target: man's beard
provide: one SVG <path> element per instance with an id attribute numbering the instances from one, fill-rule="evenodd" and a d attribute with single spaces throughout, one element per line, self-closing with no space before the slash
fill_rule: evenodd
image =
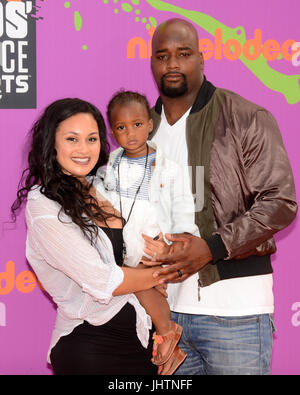
<path id="1" fill-rule="evenodd" d="M 161 90 L 164 95 L 168 97 L 173 98 L 179 97 L 183 95 L 188 91 L 188 87 L 186 77 L 184 74 L 181 74 L 183 78 L 183 80 L 181 84 L 177 87 L 172 87 L 166 86 L 164 80 L 164 76 L 162 76 L 161 81 Z"/>

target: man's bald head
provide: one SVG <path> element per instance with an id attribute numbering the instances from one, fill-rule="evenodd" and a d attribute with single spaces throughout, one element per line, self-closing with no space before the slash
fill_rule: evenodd
<path id="1" fill-rule="evenodd" d="M 198 33 L 195 27 L 189 22 L 183 19 L 177 18 L 173 18 L 168 20 L 161 23 L 156 29 L 153 36 L 152 41 L 152 48 L 155 48 L 161 41 L 171 37 L 172 39 L 176 39 L 176 37 L 184 38 L 185 37 L 192 41 L 196 48 L 198 48 L 198 44 L 199 40 L 198 37 Z"/>
<path id="2" fill-rule="evenodd" d="M 174 98 L 183 96 L 187 94 L 194 96 L 200 89 L 203 79 L 203 57 L 198 48 L 199 41 L 197 31 L 193 25 L 184 19 L 174 18 L 161 23 L 155 30 L 152 40 L 152 50 L 151 67 L 155 81 L 162 96 Z"/>

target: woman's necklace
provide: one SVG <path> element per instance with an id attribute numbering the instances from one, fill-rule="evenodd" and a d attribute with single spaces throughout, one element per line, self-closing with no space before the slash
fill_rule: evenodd
<path id="1" fill-rule="evenodd" d="M 118 186 L 119 192 L 120 210 L 122 225 L 122 229 L 124 229 L 124 227 L 129 220 L 134 206 L 136 201 L 137 196 L 139 192 L 145 178 L 147 168 L 148 160 L 149 148 L 147 144 L 147 150 L 145 163 L 144 172 L 142 179 L 136 191 L 133 202 L 130 209 L 127 219 L 126 221 L 124 217 L 123 218 L 122 207 L 121 193 L 120 182 L 120 164 L 125 151 L 124 150 L 122 154 L 120 160 L 118 164 Z M 126 246 L 123 240 L 123 265 L 126 260 L 127 256 L 126 253 Z"/>

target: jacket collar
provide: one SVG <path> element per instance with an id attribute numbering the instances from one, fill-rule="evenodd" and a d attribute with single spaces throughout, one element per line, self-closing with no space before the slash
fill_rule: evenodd
<path id="1" fill-rule="evenodd" d="M 216 89 L 216 87 L 206 79 L 204 75 L 204 80 L 202 84 L 198 94 L 190 112 L 190 114 L 193 113 L 198 112 L 204 108 L 205 106 L 210 100 L 214 93 Z M 160 97 L 159 97 L 155 105 L 155 112 L 161 115 L 162 109 L 162 101 Z"/>

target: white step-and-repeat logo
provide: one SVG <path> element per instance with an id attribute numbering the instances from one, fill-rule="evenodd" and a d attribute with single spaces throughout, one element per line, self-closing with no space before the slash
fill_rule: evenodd
<path id="1" fill-rule="evenodd" d="M 18 1 L 0 0 L 0 108 L 5 109 L 32 108 L 36 108 L 36 29 L 35 6 L 35 0 L 31 1 Z"/>

